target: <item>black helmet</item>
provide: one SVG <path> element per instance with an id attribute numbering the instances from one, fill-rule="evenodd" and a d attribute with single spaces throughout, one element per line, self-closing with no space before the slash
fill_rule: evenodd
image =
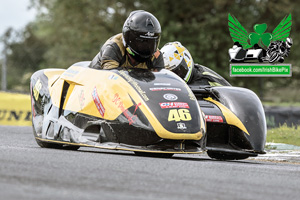
<path id="1" fill-rule="evenodd" d="M 128 17 L 123 26 L 122 35 L 123 33 L 123 42 L 127 50 L 135 59 L 139 61 L 143 61 L 149 58 L 154 54 L 157 49 L 159 44 L 161 31 L 161 27 L 159 22 L 155 16 L 148 12 L 142 10 L 138 10 L 130 13 L 129 17 Z"/>

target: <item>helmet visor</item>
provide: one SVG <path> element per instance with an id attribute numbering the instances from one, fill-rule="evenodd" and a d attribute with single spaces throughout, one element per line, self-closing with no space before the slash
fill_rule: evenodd
<path id="1" fill-rule="evenodd" d="M 160 38 L 160 34 L 158 33 L 149 33 L 151 32 L 145 33 L 141 33 L 135 32 L 129 35 L 129 46 L 134 53 L 139 55 L 139 56 L 144 58 L 148 58 L 154 54 L 154 53 L 157 49 L 159 42 Z"/>
<path id="2" fill-rule="evenodd" d="M 189 70 L 187 64 L 186 66 L 186 61 L 185 63 L 184 59 L 182 59 L 182 62 L 174 69 L 172 71 L 177 74 L 177 75 L 183 79 L 185 78 Z"/>

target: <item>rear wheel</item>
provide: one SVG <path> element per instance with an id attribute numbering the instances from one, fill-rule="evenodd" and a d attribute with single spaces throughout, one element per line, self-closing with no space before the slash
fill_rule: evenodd
<path id="1" fill-rule="evenodd" d="M 219 160 L 239 160 L 246 159 L 250 156 L 249 155 L 237 154 L 233 154 L 220 152 L 212 151 L 207 151 L 208 156 L 211 158 Z"/>
<path id="2" fill-rule="evenodd" d="M 170 158 L 175 154 L 171 153 L 155 153 L 143 152 L 135 151 L 134 153 L 138 156 L 151 157 L 166 158 Z"/>

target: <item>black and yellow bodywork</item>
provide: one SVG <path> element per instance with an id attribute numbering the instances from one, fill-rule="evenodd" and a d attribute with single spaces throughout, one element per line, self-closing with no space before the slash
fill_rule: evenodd
<path id="1" fill-rule="evenodd" d="M 206 134 L 206 125 L 205 118 L 195 97 L 191 90 L 181 79 L 171 72 L 163 69 L 157 73 L 142 69 L 99 70 L 88 68 L 89 62 L 81 62 L 73 65 L 66 70 L 56 69 L 48 69 L 39 71 L 32 75 L 31 84 L 33 123 L 34 134 L 38 144 L 43 147 L 65 148 L 74 149 L 84 146 L 118 150 L 127 150 L 136 152 L 157 153 L 157 155 L 180 153 L 200 153 L 205 150 Z"/>
<path id="2" fill-rule="evenodd" d="M 197 154 L 206 151 L 210 157 L 218 159 L 244 159 L 264 152 L 264 148 L 266 137 L 266 123 L 263 109 L 259 98 L 250 90 L 234 87 L 214 87 L 210 88 L 190 87 L 179 77 L 172 72 L 164 69 L 154 72 L 142 69 L 129 69 L 99 70 L 88 68 L 89 62 L 80 62 L 73 65 L 66 70 L 60 69 L 48 69 L 38 71 L 31 76 L 31 88 L 33 131 L 37 143 L 42 147 L 54 148 L 77 149 L 82 146 L 114 150 L 124 150 L 133 151 L 139 155 L 145 155 L 169 157 L 176 153 L 186 154 L 191 153 Z"/>
<path id="3" fill-rule="evenodd" d="M 265 114 L 262 104 L 260 100 L 255 93 L 248 89 L 237 87 L 226 86 L 222 87 L 197 87 L 190 87 L 197 98 L 202 111 L 205 113 L 207 126 L 207 139 L 206 146 L 208 155 L 213 158 L 226 160 L 235 159 L 243 159 L 265 153 L 264 149 L 266 140 L 266 134 L 267 130 Z"/>

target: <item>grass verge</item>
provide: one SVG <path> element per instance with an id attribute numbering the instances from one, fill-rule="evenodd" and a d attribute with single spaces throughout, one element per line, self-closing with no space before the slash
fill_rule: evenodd
<path id="1" fill-rule="evenodd" d="M 300 129 L 294 126 L 293 127 L 289 127 L 285 124 L 278 128 L 269 129 L 267 133 L 267 142 L 280 143 L 290 144 L 293 145 L 300 146 Z"/>

